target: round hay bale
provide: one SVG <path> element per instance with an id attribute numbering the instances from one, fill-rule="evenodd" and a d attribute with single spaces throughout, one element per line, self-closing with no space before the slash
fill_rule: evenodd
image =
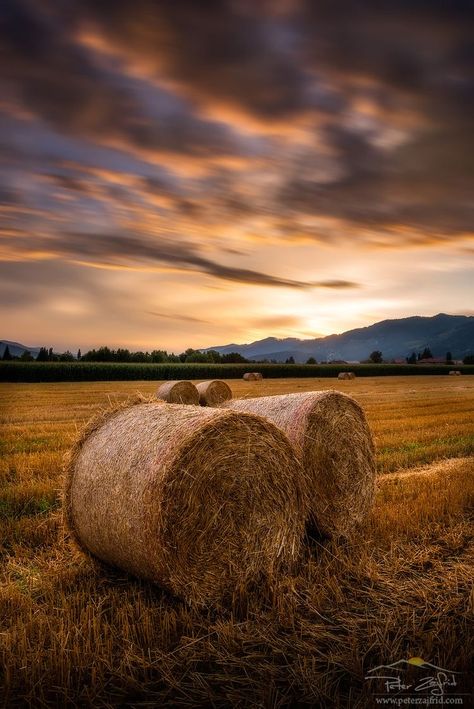
<path id="1" fill-rule="evenodd" d="M 449 370 L 449 375 L 459 376 L 461 375 L 461 371 L 457 370 L 451 370 L 450 372 Z"/>
<path id="2" fill-rule="evenodd" d="M 199 394 L 199 403 L 203 406 L 217 406 L 228 400 L 232 399 L 232 391 L 225 381 L 217 380 L 203 382 L 196 385 L 197 390 Z"/>
<path id="3" fill-rule="evenodd" d="M 343 380 L 348 380 L 355 379 L 356 376 L 354 372 L 349 372 L 345 371 L 347 372 L 340 372 L 338 375 L 338 379 Z"/>
<path id="4" fill-rule="evenodd" d="M 158 389 L 156 397 L 169 403 L 173 403 L 193 405 L 199 405 L 199 394 L 194 384 L 189 381 L 169 381 L 162 384 Z"/>
<path id="5" fill-rule="evenodd" d="M 302 485 L 298 459 L 285 435 L 265 419 L 239 412 L 179 405 L 164 406 L 158 402 L 138 402 L 105 413 L 90 423 L 73 449 L 67 469 L 64 495 L 66 524 L 81 548 L 105 562 L 160 585 L 195 606 L 217 602 L 246 584 L 288 569 L 299 556 L 306 512 L 306 499 Z"/>
<path id="6" fill-rule="evenodd" d="M 323 391 L 244 399 L 233 399 L 222 406 L 238 411 L 254 413 L 265 417 L 286 433 L 302 463 L 309 500 L 309 526 L 330 537 L 349 536 L 352 529 L 367 516 L 373 501 L 375 477 L 375 460 L 373 440 L 363 410 L 353 398 L 336 391 Z"/>
<path id="7" fill-rule="evenodd" d="M 244 374 L 243 377 L 244 380 L 249 381 L 261 380 L 263 379 L 263 375 L 261 373 L 257 372 L 250 372 Z"/>

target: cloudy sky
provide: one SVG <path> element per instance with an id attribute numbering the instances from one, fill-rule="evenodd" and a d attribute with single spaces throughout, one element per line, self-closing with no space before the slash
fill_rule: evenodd
<path id="1" fill-rule="evenodd" d="M 472 4 L 466 0 L 307 0 L 210 0 L 136 0 L 132 3 L 121 0 L 4 0 L 1 7 L 0 72 L 0 338 L 64 349 L 106 344 L 141 349 L 165 348 L 170 350 L 254 340 L 267 335 L 309 337 L 341 331 L 391 317 L 473 312 L 472 157 Z"/>

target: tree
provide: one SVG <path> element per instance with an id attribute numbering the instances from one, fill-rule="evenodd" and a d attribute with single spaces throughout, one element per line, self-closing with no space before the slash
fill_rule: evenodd
<path id="1" fill-rule="evenodd" d="M 205 363 L 209 361 L 207 357 L 206 353 L 204 353 L 196 350 L 189 353 L 186 357 L 185 362 L 188 363 Z"/>
<path id="2" fill-rule="evenodd" d="M 429 347 L 425 347 L 421 355 L 420 359 L 429 359 L 433 358 L 433 355 Z"/>
<path id="3" fill-rule="evenodd" d="M 48 351 L 45 347 L 41 347 L 38 354 L 37 359 L 37 361 L 42 362 L 48 361 Z"/>
<path id="4" fill-rule="evenodd" d="M 205 354 L 207 354 L 207 358 L 209 362 L 216 363 L 220 363 L 222 360 L 220 353 L 215 350 L 210 350 Z"/>
<path id="5" fill-rule="evenodd" d="M 9 349 L 9 346 L 7 345 L 4 352 L 2 359 L 5 361 L 8 361 L 13 359 Z"/>
<path id="6" fill-rule="evenodd" d="M 295 361 L 293 356 L 290 356 L 290 357 L 286 359 L 285 363 L 288 364 L 295 364 Z"/>
<path id="7" fill-rule="evenodd" d="M 463 360 L 463 364 L 469 365 L 473 365 L 474 363 L 474 355 L 472 354 L 468 354 L 470 355 L 465 356 Z"/>
<path id="8" fill-rule="evenodd" d="M 59 357 L 59 361 L 64 362 L 70 362 L 74 361 L 74 357 L 72 353 L 68 350 L 66 352 L 62 353 Z"/>
<path id="9" fill-rule="evenodd" d="M 372 352 L 369 356 L 370 361 L 373 363 L 382 363 L 383 359 L 383 356 L 381 351 L 376 350 Z"/>
<path id="10" fill-rule="evenodd" d="M 446 362 L 447 364 L 451 364 L 453 363 L 453 359 L 452 354 L 449 350 L 446 354 Z"/>
<path id="11" fill-rule="evenodd" d="M 315 358 L 313 357 L 309 357 L 306 363 L 306 364 L 313 365 L 317 364 L 317 362 Z"/>
<path id="12" fill-rule="evenodd" d="M 407 363 L 410 364 L 416 364 L 417 362 L 417 356 L 415 352 L 411 352 L 413 353 L 408 357 L 407 358 Z"/>
<path id="13" fill-rule="evenodd" d="M 166 351 L 158 350 L 153 350 L 151 354 L 151 361 L 154 363 L 161 363 L 168 362 L 169 360 L 168 355 Z"/>
<path id="14" fill-rule="evenodd" d="M 77 357 L 76 357 L 78 361 L 81 360 L 81 349 L 78 349 L 77 353 Z"/>
<path id="15" fill-rule="evenodd" d="M 231 352 L 231 353 L 224 354 L 222 357 L 222 362 L 225 363 L 246 363 L 249 361 L 239 353 L 235 352 Z"/>
<path id="16" fill-rule="evenodd" d="M 21 354 L 20 359 L 22 361 L 34 361 L 34 358 L 29 351 L 26 350 Z"/>

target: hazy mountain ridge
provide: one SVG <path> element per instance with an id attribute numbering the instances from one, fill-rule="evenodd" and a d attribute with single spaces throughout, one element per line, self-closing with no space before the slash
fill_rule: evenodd
<path id="1" fill-rule="evenodd" d="M 29 352 L 35 359 L 39 352 L 40 347 L 29 347 L 17 342 L 5 340 L 0 340 L 0 359 L 4 355 L 7 345 L 11 355 L 15 357 L 19 357 L 25 352 Z"/>
<path id="2" fill-rule="evenodd" d="M 452 315 L 442 313 L 432 317 L 415 316 L 399 319 L 384 320 L 367 327 L 357 328 L 346 332 L 313 339 L 303 340 L 296 338 L 285 338 L 281 339 L 270 337 L 243 345 L 233 344 L 208 348 L 203 351 L 213 349 L 221 353 L 238 352 L 249 359 L 273 359 L 284 362 L 288 357 L 293 356 L 296 362 L 304 362 L 311 356 L 320 361 L 340 359 L 348 361 L 366 359 L 373 350 L 381 350 L 385 359 L 406 357 L 414 351 L 418 352 L 429 346 L 434 356 L 444 356 L 449 349 L 455 358 L 462 358 L 468 354 L 474 353 L 474 316 Z"/>

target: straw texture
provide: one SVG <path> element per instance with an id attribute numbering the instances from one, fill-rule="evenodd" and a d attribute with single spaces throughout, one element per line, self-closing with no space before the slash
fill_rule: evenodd
<path id="1" fill-rule="evenodd" d="M 158 398 L 167 402 L 168 403 L 173 403 L 190 404 L 195 405 L 199 404 L 199 394 L 194 384 L 188 381 L 170 381 L 164 383 L 158 388 L 157 395 Z"/>
<path id="2" fill-rule="evenodd" d="M 322 391 L 246 399 L 237 399 L 227 402 L 223 406 L 237 411 L 248 412 L 263 416 L 278 426 L 288 436 L 301 460 L 304 472 L 304 481 L 310 499 L 309 525 L 328 537 L 349 536 L 354 527 L 364 519 L 372 504 L 374 492 L 375 468 L 374 444 L 363 410 L 354 399 L 337 391 Z"/>
<path id="3" fill-rule="evenodd" d="M 340 372 L 338 375 L 338 379 L 341 380 L 348 380 L 355 379 L 356 376 L 354 372 Z"/>
<path id="4" fill-rule="evenodd" d="M 251 372 L 243 374 L 243 378 L 244 380 L 249 381 L 261 380 L 263 379 L 263 375 L 259 372 Z"/>
<path id="5" fill-rule="evenodd" d="M 266 420 L 248 414 L 216 409 L 138 401 L 107 412 L 90 423 L 73 449 L 67 469 L 64 495 L 66 524 L 81 547 L 107 563 L 159 584 L 193 605 L 215 604 L 247 584 L 288 569 L 298 559 L 306 511 L 298 459 L 284 434 Z"/>
<path id="6" fill-rule="evenodd" d="M 199 395 L 199 402 L 201 406 L 217 406 L 232 398 L 232 392 L 229 386 L 224 382 L 220 380 L 204 381 L 196 385 Z"/>

